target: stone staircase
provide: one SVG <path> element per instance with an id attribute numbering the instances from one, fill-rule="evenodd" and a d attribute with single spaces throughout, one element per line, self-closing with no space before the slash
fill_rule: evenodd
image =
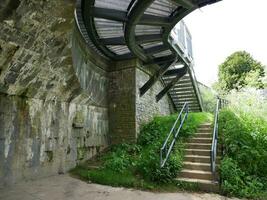
<path id="1" fill-rule="evenodd" d="M 204 191 L 215 192 L 219 192 L 219 186 L 218 181 L 214 181 L 213 173 L 211 173 L 210 158 L 210 153 L 212 142 L 212 131 L 211 124 L 202 124 L 198 129 L 198 130 L 194 137 L 189 140 L 186 144 L 185 156 L 184 163 L 184 167 L 179 175 L 176 180 L 186 182 L 192 183 L 196 183 L 200 189 Z M 219 158 L 218 156 L 216 163 L 218 165 Z M 218 175 L 216 175 L 216 180 L 218 180 Z"/>

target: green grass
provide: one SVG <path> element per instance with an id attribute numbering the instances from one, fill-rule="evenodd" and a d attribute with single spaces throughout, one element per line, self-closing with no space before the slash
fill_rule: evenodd
<path id="1" fill-rule="evenodd" d="M 160 191 L 177 191 L 178 188 L 193 191 L 197 190 L 197 186 L 192 184 L 188 184 L 180 182 L 174 181 L 174 179 L 182 168 L 183 164 L 184 148 L 183 141 L 190 137 L 195 133 L 198 126 L 202 123 L 212 120 L 212 115 L 207 113 L 190 113 L 180 133 L 179 138 L 164 168 L 160 168 L 159 151 L 165 139 L 177 117 L 177 114 L 169 116 L 156 117 L 150 122 L 142 126 L 141 131 L 136 144 L 126 144 L 126 143 L 113 146 L 109 152 L 99 157 L 97 162 L 102 163 L 100 169 L 89 169 L 86 163 L 77 167 L 70 172 L 84 180 L 89 180 L 96 183 L 113 186 L 120 186 L 147 190 Z"/>
<path id="2" fill-rule="evenodd" d="M 189 191 L 194 192 L 200 190 L 197 184 L 190 183 L 174 180 L 168 183 L 154 183 L 150 181 L 142 179 L 141 177 L 132 173 L 131 171 L 120 173 L 115 172 L 111 170 L 106 169 L 94 170 L 89 170 L 84 166 L 78 166 L 69 172 L 74 176 L 79 178 L 85 181 L 90 181 L 94 183 L 116 187 L 134 188 L 147 191 L 160 192 L 166 192 Z"/>
<path id="3" fill-rule="evenodd" d="M 235 114 L 231 109 L 220 111 L 219 126 L 219 132 L 222 133 L 220 140 L 224 147 L 225 153 L 222 162 L 221 160 L 220 170 L 222 181 L 222 189 L 225 194 L 232 196 L 259 199 L 267 199 L 267 121 L 259 117 L 257 117 L 253 114 L 240 112 Z"/>

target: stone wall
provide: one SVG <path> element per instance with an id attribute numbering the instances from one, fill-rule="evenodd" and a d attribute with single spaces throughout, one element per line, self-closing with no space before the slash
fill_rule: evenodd
<path id="1" fill-rule="evenodd" d="M 32 179 L 65 172 L 79 163 L 91 157 L 111 144 L 126 141 L 132 141 L 136 140 L 140 124 L 149 120 L 155 115 L 169 114 L 171 107 L 168 101 L 168 97 L 164 97 L 160 102 L 155 103 L 155 96 L 163 87 L 159 81 L 144 97 L 139 97 L 138 89 L 149 77 L 148 73 L 141 70 L 140 63 L 136 60 L 114 63 L 99 56 L 86 45 L 74 22 L 74 0 L 58 0 L 52 1 L 30 0 L 3 0 L 0 5 L 0 185 L 13 183 L 23 179 Z"/>
<path id="2" fill-rule="evenodd" d="M 42 177 L 60 173 L 64 173 L 68 170 L 76 166 L 77 163 L 87 160 L 107 146 L 108 121 L 107 108 L 103 108 L 87 105 L 83 105 L 72 103 L 52 101 L 46 101 L 38 99 L 22 98 L 21 97 L 0 95 L 0 175 L 0 184 L 9 184 L 22 179 L 28 179 Z"/>
<path id="3" fill-rule="evenodd" d="M 0 185 L 13 183 L 22 179 L 36 178 L 64 172 L 73 167 L 78 163 L 90 158 L 98 152 L 108 146 L 108 135 L 109 129 L 107 99 L 107 85 L 108 81 L 107 74 L 103 67 L 107 67 L 104 62 L 97 62 L 96 56 L 88 53 L 76 28 L 73 32 L 74 22 L 74 0 L 43 1 L 31 0 L 20 0 L 16 8 L 12 2 L 17 0 L 5 0 L 5 4 L 1 3 L 0 34 Z"/>
<path id="4" fill-rule="evenodd" d="M 109 62 L 103 58 L 99 56 L 87 46 L 79 31 L 77 26 L 75 25 L 72 37 L 72 53 L 73 67 L 78 78 L 80 86 L 87 95 L 87 99 L 90 100 L 90 103 L 95 105 L 107 107 L 108 105 L 107 98 L 108 92 L 107 92 L 109 81 L 108 73 L 108 69 L 113 65 Z"/>
<path id="5" fill-rule="evenodd" d="M 168 95 L 166 95 L 158 102 L 156 102 L 156 96 L 164 87 L 163 88 L 163 83 L 161 81 L 157 81 L 142 97 L 140 97 L 139 92 L 139 88 L 140 88 L 149 80 L 150 76 L 148 71 L 140 70 L 142 69 L 138 68 L 136 70 L 136 111 L 137 129 L 138 133 L 139 131 L 140 125 L 149 121 L 154 117 L 156 116 L 163 115 L 168 115 L 172 113 L 173 111 L 173 106 Z"/>

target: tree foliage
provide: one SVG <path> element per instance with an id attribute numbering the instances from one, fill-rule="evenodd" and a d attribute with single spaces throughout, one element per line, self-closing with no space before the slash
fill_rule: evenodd
<path id="1" fill-rule="evenodd" d="M 247 86 L 259 89 L 264 87 L 263 79 L 265 75 L 264 68 L 264 66 L 259 62 L 254 59 L 253 58 L 250 54 L 244 51 L 237 51 L 228 57 L 219 67 L 219 81 L 217 85 L 218 89 L 227 92 L 233 89 L 239 90 L 240 89 L 246 86 Z"/>
<path id="2" fill-rule="evenodd" d="M 217 96 L 214 91 L 210 88 L 206 86 L 203 84 L 199 83 L 199 88 L 201 93 L 202 99 L 203 110 L 206 112 L 213 113 L 214 113 L 214 112 L 216 105 L 217 100 L 216 96 Z"/>

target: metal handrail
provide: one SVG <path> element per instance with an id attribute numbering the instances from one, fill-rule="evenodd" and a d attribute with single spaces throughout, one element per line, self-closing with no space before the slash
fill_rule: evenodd
<path id="1" fill-rule="evenodd" d="M 218 134 L 218 130 L 219 122 L 218 124 L 219 116 L 219 110 L 223 107 L 224 107 L 229 103 L 224 99 L 220 99 L 222 98 L 217 97 L 217 102 L 215 111 L 214 122 L 213 136 L 212 141 L 211 152 L 211 157 L 210 161 L 211 165 L 211 173 L 212 171 L 214 181 L 216 181 L 216 162 L 217 152 Z"/>
<path id="2" fill-rule="evenodd" d="M 195 75 L 194 69 L 192 63 L 189 67 L 189 74 L 193 82 L 192 85 L 193 83 L 193 88 L 195 91 L 197 98 L 201 111 L 203 111 L 203 102 L 201 94 L 197 80 L 196 76 Z"/>
<path id="3" fill-rule="evenodd" d="M 179 133 L 184 123 L 184 122 L 187 118 L 189 110 L 189 104 L 186 102 L 185 102 L 172 128 L 164 142 L 163 145 L 160 150 L 160 164 L 161 168 L 164 167 L 165 164 L 168 159 L 173 147 L 175 143 Z M 178 129 L 175 129 L 178 123 L 180 121 Z M 171 139 L 172 139 L 170 145 L 168 145 L 170 140 Z M 184 116 L 182 116 L 183 114 L 184 112 Z M 170 136 L 174 135 L 173 136 L 173 137 Z M 162 157 L 165 156 L 164 158 Z"/>

